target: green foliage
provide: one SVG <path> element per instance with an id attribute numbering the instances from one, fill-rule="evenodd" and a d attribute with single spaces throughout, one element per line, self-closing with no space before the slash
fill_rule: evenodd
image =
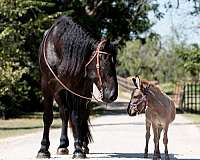
<path id="1" fill-rule="evenodd" d="M 39 70 L 37 62 L 37 55 L 38 47 L 42 37 L 43 32 L 44 32 L 49 24 L 53 22 L 55 18 L 62 14 L 57 12 L 50 14 L 46 13 L 45 9 L 50 9 L 56 5 L 50 1 L 45 1 L 47 2 L 36 0 L 37 1 L 29 0 L 30 1 L 22 0 L 1 0 L 0 3 L 0 70 L 0 74 L 2 75 L 0 81 L 0 116 L 4 116 L 2 117 L 5 118 L 16 115 L 18 113 L 24 111 L 32 111 L 39 110 L 39 106 L 41 99 L 39 88 Z"/>
<path id="2" fill-rule="evenodd" d="M 141 41 L 140 40 L 132 41 L 127 42 L 126 45 L 120 54 L 118 55 L 119 63 L 120 64 L 117 69 L 118 73 L 122 75 L 123 76 L 127 76 L 132 75 L 130 76 L 140 75 L 144 78 L 151 80 L 158 80 L 161 82 L 166 82 L 170 81 L 174 82 L 181 79 L 182 78 L 184 78 L 184 71 L 182 65 L 181 67 L 182 61 L 182 59 L 178 57 L 176 53 L 174 48 L 172 48 L 172 45 L 167 46 L 167 49 L 163 48 L 158 38 L 154 38 L 152 39 L 147 39 L 145 44 L 142 45 Z M 124 74 L 125 72 L 126 70 L 126 74 Z"/>
<path id="3" fill-rule="evenodd" d="M 190 73 L 191 74 L 191 78 L 195 80 L 199 80 L 200 72 L 200 49 L 198 45 L 196 44 L 189 45 L 179 44 L 181 45 L 177 45 L 175 49 L 178 56 L 183 60 L 183 64 L 182 64 L 186 71 Z"/>
<path id="4" fill-rule="evenodd" d="M 6 117 L 14 116 L 19 112 L 27 112 L 40 110 L 41 99 L 40 86 L 40 80 L 37 55 L 40 42 L 41 42 L 43 34 L 47 28 L 49 28 L 56 18 L 62 15 L 68 15 L 73 17 L 78 22 L 92 33 L 98 37 L 107 36 L 109 40 L 120 40 L 120 45 L 123 45 L 126 40 L 137 37 L 142 33 L 148 30 L 152 25 L 148 17 L 148 12 L 153 10 L 158 18 L 162 16 L 157 7 L 152 3 L 139 0 L 133 2 L 121 0 L 101 1 L 97 0 L 93 1 L 87 0 L 69 0 L 71 1 L 64 0 L 63 4 L 61 0 L 1 0 L 0 3 L 0 73 L 2 76 L 0 80 L 0 116 Z"/>

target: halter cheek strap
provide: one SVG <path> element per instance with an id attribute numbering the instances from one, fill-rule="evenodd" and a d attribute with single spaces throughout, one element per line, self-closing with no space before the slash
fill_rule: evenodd
<path id="1" fill-rule="evenodd" d="M 143 95 L 141 99 L 138 99 L 140 100 L 135 103 L 130 103 L 130 107 L 131 111 L 132 109 L 138 113 L 138 114 L 142 112 L 143 109 L 147 106 L 148 106 L 148 103 L 146 95 Z M 142 103 L 144 102 L 145 103 L 144 107 L 139 111 L 138 106 Z"/>
<path id="2" fill-rule="evenodd" d="M 94 59 L 96 56 L 96 71 L 99 82 L 100 91 L 101 95 L 101 99 L 103 96 L 103 85 L 101 76 L 100 71 L 100 54 L 110 55 L 109 54 L 109 53 L 101 51 L 100 50 L 101 47 L 106 41 L 104 38 L 98 45 L 95 51 L 93 52 L 94 54 L 85 66 L 85 72 L 86 74 L 86 69 L 87 67 Z"/>

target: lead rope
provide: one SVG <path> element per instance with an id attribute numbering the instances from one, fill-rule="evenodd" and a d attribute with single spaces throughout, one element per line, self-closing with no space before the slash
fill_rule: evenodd
<path id="1" fill-rule="evenodd" d="M 57 76 L 52 69 L 49 64 L 47 60 L 45 52 L 46 50 L 46 42 L 50 32 L 51 31 L 53 27 L 51 27 L 48 31 L 44 38 L 44 47 L 42 48 L 45 62 L 50 71 L 53 75 L 55 79 L 59 82 L 62 87 L 73 94 L 81 98 L 89 100 L 91 100 L 93 99 L 85 96 L 80 95 L 76 93 L 70 89 L 64 84 L 62 82 Z M 100 46 L 99 48 L 99 46 L 103 44 L 101 43 L 106 41 L 101 41 L 98 45 L 97 50 L 96 48 L 95 54 L 92 58 L 92 60 L 88 61 L 91 62 L 94 58 L 96 55 L 99 63 L 99 53 L 101 53 L 99 52 L 104 53 L 104 52 L 99 51 Z M 98 77 L 99 75 L 100 86 L 102 86 L 102 83 L 101 78 L 99 73 Z M 97 102 L 100 102 L 94 95 L 92 92 L 92 95 Z M 97 69 L 98 71 L 96 72 L 99 72 L 99 68 Z M 88 65 L 90 63 L 86 64 Z M 101 95 L 102 97 L 102 92 Z M 102 91 L 102 88 L 101 89 Z"/>

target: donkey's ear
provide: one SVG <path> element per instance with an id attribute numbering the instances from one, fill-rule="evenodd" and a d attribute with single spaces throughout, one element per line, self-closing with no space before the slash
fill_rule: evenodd
<path id="1" fill-rule="evenodd" d="M 135 86 L 139 89 L 140 89 L 140 85 L 141 85 L 140 81 L 139 76 L 136 76 L 136 78 L 132 78 L 132 80 Z"/>

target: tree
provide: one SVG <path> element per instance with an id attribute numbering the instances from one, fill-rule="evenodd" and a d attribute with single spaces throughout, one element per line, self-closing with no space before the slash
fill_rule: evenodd
<path id="1" fill-rule="evenodd" d="M 37 54 L 40 42 L 41 42 L 43 34 L 46 29 L 50 27 L 57 17 L 64 15 L 72 16 L 78 23 L 91 32 L 95 36 L 100 38 L 104 34 L 110 41 L 118 40 L 122 46 L 125 41 L 134 37 L 136 38 L 140 36 L 140 34 L 148 30 L 152 25 L 148 17 L 148 12 L 155 11 L 155 16 L 160 17 L 163 15 L 158 11 L 158 7 L 154 4 L 143 0 L 130 1 L 124 0 L 113 0 L 109 1 L 95 0 L 48 0 L 1 0 L 0 3 L 0 74 L 2 74 L 2 78 L 0 80 L 0 110 L 4 116 L 4 117 L 14 115 L 19 111 L 35 111 L 40 109 L 41 98 L 39 82 L 40 81 Z"/>
<path id="2" fill-rule="evenodd" d="M 41 100 L 39 89 L 39 70 L 37 62 L 37 53 L 40 41 L 43 33 L 49 24 L 53 22 L 53 20 L 61 14 L 61 12 L 53 11 L 49 12 L 50 9 L 56 6 L 56 4 L 49 1 L 44 2 L 42 1 L 8 0 L 1 0 L 0 3 L 0 69 L 0 73 L 2 76 L 0 80 L 0 110 L 4 118 L 14 115 L 20 111 L 34 111 L 39 109 L 39 105 Z"/>
<path id="3" fill-rule="evenodd" d="M 145 44 L 143 44 L 138 40 L 134 41 L 130 41 L 126 43 L 126 47 L 123 48 L 122 53 L 118 55 L 119 65 L 117 69 L 118 73 L 119 74 L 123 76 L 132 76 L 139 75 L 143 77 L 144 78 L 151 80 L 158 80 L 161 82 L 170 82 L 168 81 L 174 82 L 178 80 L 183 80 L 185 77 L 184 71 L 182 66 L 183 62 L 181 58 L 177 55 L 173 45 L 170 40 L 170 43 L 165 42 L 165 47 L 161 45 L 160 40 L 158 39 L 152 38 L 154 39 L 147 38 Z"/>
<path id="4" fill-rule="evenodd" d="M 180 44 L 176 46 L 175 50 L 177 54 L 183 61 L 183 63 L 182 64 L 185 69 L 185 71 L 189 72 L 191 76 L 190 79 L 197 81 L 200 80 L 200 49 L 198 45 L 199 44 L 194 44 L 188 45 L 184 44 Z"/>

